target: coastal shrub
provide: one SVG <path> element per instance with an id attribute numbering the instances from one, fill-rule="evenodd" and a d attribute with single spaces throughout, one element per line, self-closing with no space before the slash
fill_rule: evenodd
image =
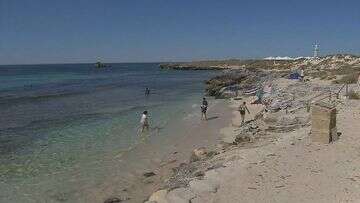
<path id="1" fill-rule="evenodd" d="M 307 74 L 313 78 L 326 78 L 327 76 L 327 72 L 325 71 L 313 71 L 306 73 Z"/>
<path id="2" fill-rule="evenodd" d="M 335 80 L 334 83 L 337 84 L 353 84 L 357 83 L 358 78 L 359 74 L 360 73 L 353 73 L 345 75 L 339 79 Z"/>
<path id="3" fill-rule="evenodd" d="M 358 100 L 360 99 L 360 94 L 356 92 L 353 90 L 352 90 L 347 94 L 349 95 L 347 95 L 349 99 Z"/>

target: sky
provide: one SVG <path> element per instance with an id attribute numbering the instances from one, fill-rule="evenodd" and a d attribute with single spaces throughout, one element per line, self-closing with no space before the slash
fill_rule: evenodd
<path id="1" fill-rule="evenodd" d="M 234 58 L 260 58 L 270 56 L 308 56 L 312 54 L 312 46 L 314 42 L 320 43 L 320 54 L 349 53 L 360 54 L 360 0 L 354 0 L 242 0 L 160 0 L 0 0 L 0 64 L 74 63 L 82 63 L 93 62 L 99 59 L 106 62 L 142 62 L 183 61 Z"/>

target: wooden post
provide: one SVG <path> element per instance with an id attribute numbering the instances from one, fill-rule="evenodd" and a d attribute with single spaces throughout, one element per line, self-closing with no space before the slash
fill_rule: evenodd
<path id="1" fill-rule="evenodd" d="M 323 102 L 314 104 L 312 107 L 312 114 L 311 121 L 312 119 L 311 133 L 311 137 L 312 141 L 316 142 L 325 143 L 329 143 L 338 139 L 337 131 L 336 126 L 336 110 L 335 106 Z"/>

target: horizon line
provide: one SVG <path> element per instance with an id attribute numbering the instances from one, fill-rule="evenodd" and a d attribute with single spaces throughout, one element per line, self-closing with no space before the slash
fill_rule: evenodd
<path id="1" fill-rule="evenodd" d="M 238 57 L 240 58 L 233 57 L 223 58 L 199 59 L 181 60 L 175 61 L 177 60 L 157 61 L 147 61 L 137 62 L 133 61 L 127 62 L 104 62 L 104 64 L 121 64 L 119 63 L 127 64 L 125 63 L 131 64 L 140 63 L 138 64 L 144 63 L 142 64 L 151 63 L 180 63 L 206 61 L 214 61 L 221 60 L 219 61 L 234 60 L 258 60 L 265 59 L 271 57 L 284 57 L 297 58 L 301 57 L 305 58 L 308 57 L 312 57 L 310 56 L 277 56 L 273 55 L 275 56 L 257 57 Z M 4 64 L 0 64 L 0 66 L 6 66 L 27 65 L 58 65 L 85 64 L 96 64 L 96 60 L 95 62 L 63 62 L 65 63 L 60 62 L 46 63 L 48 62 L 41 63 L 43 62 L 35 63 L 20 63 Z M 323 55 L 318 57 L 324 57 L 338 55 L 351 55 L 355 56 L 360 57 L 360 53 L 346 53 L 338 52 L 340 53 L 335 53 Z"/>

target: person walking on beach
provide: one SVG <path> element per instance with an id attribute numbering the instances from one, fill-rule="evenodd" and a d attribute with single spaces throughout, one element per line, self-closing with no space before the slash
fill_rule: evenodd
<path id="1" fill-rule="evenodd" d="M 149 131 L 149 128 L 148 115 L 147 116 L 148 112 L 146 111 L 144 111 L 142 115 L 140 120 L 141 128 L 141 132 L 142 134 L 145 130 L 148 131 Z"/>
<path id="2" fill-rule="evenodd" d="M 240 105 L 238 109 L 240 113 L 241 117 L 241 124 L 244 124 L 245 122 L 245 115 L 247 110 L 248 114 L 250 114 L 250 112 L 246 105 L 246 102 L 242 102 L 244 103 Z"/>
<path id="3" fill-rule="evenodd" d="M 203 98 L 202 104 L 201 107 L 200 105 L 202 114 L 201 119 L 203 120 L 207 120 L 207 113 L 208 103 L 206 99 L 207 98 Z"/>

